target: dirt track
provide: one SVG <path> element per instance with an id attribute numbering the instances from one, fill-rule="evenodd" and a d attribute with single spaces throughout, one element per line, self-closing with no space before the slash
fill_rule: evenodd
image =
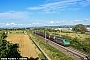
<path id="1" fill-rule="evenodd" d="M 31 58 L 29 57 L 37 58 L 38 57 L 37 50 L 34 45 L 33 45 L 31 40 L 29 39 L 28 35 L 20 34 L 10 34 L 12 35 L 8 35 L 8 37 L 6 39 L 11 42 L 14 43 L 15 43 L 19 44 L 19 48 L 20 54 L 22 57 L 26 57 Z"/>

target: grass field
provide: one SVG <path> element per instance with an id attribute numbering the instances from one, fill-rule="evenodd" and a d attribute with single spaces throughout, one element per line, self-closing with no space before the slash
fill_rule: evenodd
<path id="1" fill-rule="evenodd" d="M 19 51 L 21 52 L 19 52 L 22 57 L 26 57 L 30 58 L 31 57 L 35 58 L 39 57 L 38 54 L 40 53 L 38 49 L 37 49 L 29 38 L 28 35 L 22 34 L 9 34 L 7 38 L 5 39 L 9 41 L 10 41 L 10 42 L 15 44 L 15 43 L 19 44 Z"/>

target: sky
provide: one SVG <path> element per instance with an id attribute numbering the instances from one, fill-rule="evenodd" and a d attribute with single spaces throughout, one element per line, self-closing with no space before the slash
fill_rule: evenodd
<path id="1" fill-rule="evenodd" d="M 3 27 L 32 27 L 47 26 L 53 26 L 68 25 L 74 25 L 79 24 L 90 25 L 90 0 L 0 0 L 0 25 L 1 29 Z"/>

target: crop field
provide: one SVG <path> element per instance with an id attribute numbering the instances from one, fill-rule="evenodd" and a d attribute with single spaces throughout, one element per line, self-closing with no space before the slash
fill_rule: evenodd
<path id="1" fill-rule="evenodd" d="M 31 58 L 29 57 L 35 58 L 39 57 L 38 54 L 40 53 L 38 49 L 37 49 L 29 38 L 28 35 L 22 34 L 9 34 L 7 38 L 5 39 L 8 41 L 15 44 L 16 42 L 19 46 L 18 50 L 19 48 L 19 52 L 22 57 L 26 57 Z"/>

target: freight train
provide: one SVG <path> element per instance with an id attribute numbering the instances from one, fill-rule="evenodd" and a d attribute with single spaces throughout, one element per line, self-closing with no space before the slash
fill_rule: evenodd
<path id="1" fill-rule="evenodd" d="M 47 33 L 39 32 L 34 32 L 34 34 L 36 34 L 45 38 L 54 42 L 63 46 L 69 46 L 70 45 L 70 41 L 66 39 L 62 38 L 58 36 L 51 35 Z"/>

